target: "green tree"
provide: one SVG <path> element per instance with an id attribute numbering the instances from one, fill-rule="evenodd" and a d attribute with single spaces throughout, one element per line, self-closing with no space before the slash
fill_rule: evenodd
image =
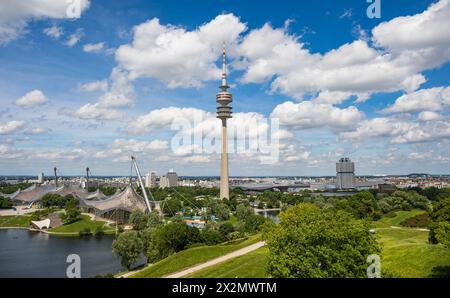
<path id="1" fill-rule="evenodd" d="M 375 236 L 369 233 L 370 226 L 368 221 L 356 219 L 348 212 L 332 210 L 323 210 L 311 204 L 301 203 L 280 213 L 280 224 L 274 226 L 264 234 L 269 250 L 268 273 L 274 277 L 296 277 L 307 278 L 330 277 L 366 277 L 367 262 L 367 255 L 380 253 L 380 249 L 376 241 Z"/>
<path id="2" fill-rule="evenodd" d="M 112 249 L 113 253 L 120 258 L 122 266 L 130 270 L 132 266 L 138 259 L 140 255 L 143 250 L 143 242 L 139 236 L 138 232 L 134 231 L 127 231 L 120 234 L 117 239 L 113 241 L 112 245 Z"/>
<path id="3" fill-rule="evenodd" d="M 252 214 L 251 215 L 246 217 L 244 222 L 245 224 L 244 226 L 246 231 L 250 233 L 254 233 L 260 230 L 261 225 L 264 224 L 265 220 L 264 216 Z"/>
<path id="4" fill-rule="evenodd" d="M 254 212 L 252 208 L 250 206 L 242 204 L 238 204 L 236 208 L 236 216 L 238 220 L 243 221 L 248 217 L 254 214 Z"/>
<path id="5" fill-rule="evenodd" d="M 148 242 L 147 256 L 150 261 L 156 261 L 166 257 L 173 253 L 183 250 L 189 245 L 196 243 L 201 242 L 201 238 L 199 230 L 196 228 L 188 227 L 186 224 L 178 222 L 173 222 L 166 225 L 160 225 L 153 229 L 148 237 L 149 244 Z"/>
<path id="6" fill-rule="evenodd" d="M 222 220 L 228 220 L 230 215 L 230 210 L 228 206 L 224 203 L 216 201 L 218 200 L 212 200 L 208 205 L 209 212 L 217 217 Z"/>
<path id="7" fill-rule="evenodd" d="M 136 209 L 131 214 L 129 219 L 129 223 L 132 225 L 134 230 L 136 230 L 140 231 L 146 228 L 147 227 L 148 217 L 143 211 Z"/>
<path id="8" fill-rule="evenodd" d="M 450 248 L 450 197 L 446 198 L 440 199 L 435 203 L 431 212 L 430 216 L 433 221 L 429 228 L 429 242 L 433 244 L 440 243 L 449 248 Z"/>
<path id="9" fill-rule="evenodd" d="M 0 195 L 0 209 L 8 209 L 12 208 L 13 204 L 12 200 L 8 198 L 2 197 Z"/>
<path id="10" fill-rule="evenodd" d="M 230 233 L 234 232 L 234 226 L 229 222 L 223 222 L 219 227 L 219 231 L 223 238 L 225 239 L 229 239 L 228 236 Z"/>
<path id="11" fill-rule="evenodd" d="M 148 225 L 146 226 L 150 228 L 155 227 L 163 223 L 163 222 L 160 215 L 157 210 L 153 210 L 148 216 L 147 224 Z"/>
<path id="12" fill-rule="evenodd" d="M 219 231 L 213 230 L 203 230 L 201 234 L 202 238 L 202 242 L 203 242 L 208 245 L 214 245 L 222 242 L 224 239 Z"/>
<path id="13" fill-rule="evenodd" d="M 81 213 L 77 206 L 77 201 L 73 200 L 67 200 L 65 206 L 64 205 L 65 212 L 60 216 L 64 223 L 65 224 L 69 224 L 78 221 L 80 218 Z"/>

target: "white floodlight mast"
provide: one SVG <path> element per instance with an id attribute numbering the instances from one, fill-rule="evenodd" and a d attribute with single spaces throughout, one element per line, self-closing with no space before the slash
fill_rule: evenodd
<path id="1" fill-rule="evenodd" d="M 145 202 L 147 206 L 149 213 L 151 213 L 151 208 L 146 191 L 139 169 L 137 165 L 136 160 L 134 156 L 131 156 L 132 162 L 134 166 L 138 177 L 139 183 L 141 187 L 145 200 Z"/>

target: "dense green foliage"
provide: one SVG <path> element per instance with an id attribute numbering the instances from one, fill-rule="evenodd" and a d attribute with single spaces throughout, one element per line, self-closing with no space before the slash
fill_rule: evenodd
<path id="1" fill-rule="evenodd" d="M 437 199 L 439 200 L 434 203 L 432 211 L 430 216 L 433 221 L 428 228 L 430 229 L 429 238 L 430 243 L 434 244 L 441 243 L 446 247 L 450 248 L 450 197 Z"/>
<path id="2" fill-rule="evenodd" d="M 22 183 L 12 184 L 1 182 L 0 185 L 0 193 L 9 194 L 11 194 L 15 192 L 20 189 L 23 190 L 31 186 L 33 184 L 29 183 Z"/>
<path id="3" fill-rule="evenodd" d="M 196 228 L 189 227 L 183 223 L 174 222 L 164 225 L 159 225 L 146 231 L 147 251 L 146 251 L 148 260 L 151 262 L 157 261 L 166 257 L 174 253 L 182 250 L 195 243 L 199 243 L 202 241 L 199 230 Z"/>
<path id="4" fill-rule="evenodd" d="M 65 204 L 64 208 L 65 212 L 60 215 L 61 219 L 63 220 L 64 224 L 68 224 L 73 223 L 79 220 L 80 219 L 81 213 L 77 205 L 78 205 L 78 201 L 73 199 L 68 199 Z"/>
<path id="5" fill-rule="evenodd" d="M 120 234 L 117 239 L 113 241 L 112 248 L 113 253 L 119 257 L 121 261 L 122 266 L 130 270 L 132 266 L 138 259 L 142 252 L 143 248 L 143 244 L 142 240 L 139 236 L 137 231 L 127 231 Z"/>
<path id="6" fill-rule="evenodd" d="M 208 213 L 217 217 L 222 220 L 228 220 L 230 216 L 231 211 L 227 204 L 224 203 L 217 200 L 211 200 L 208 205 Z"/>
<path id="7" fill-rule="evenodd" d="M 269 248 L 268 273 L 274 277 L 365 277 L 367 265 L 366 260 L 369 255 L 379 253 L 380 249 L 374 236 L 369 233 L 369 223 L 355 218 L 350 214 L 344 211 L 324 210 L 310 204 L 299 204 L 280 213 L 280 224 L 272 227 L 265 235 L 267 244 Z"/>
<path id="8" fill-rule="evenodd" d="M 12 200 L 11 199 L 0 196 L 0 209 L 8 209 L 12 208 L 13 204 Z"/>
<path id="9" fill-rule="evenodd" d="M 148 220 L 149 220 L 146 214 L 142 211 L 138 209 L 132 212 L 129 219 L 129 223 L 132 225 L 134 230 L 138 230 L 139 231 L 145 229 L 147 226 Z"/>
<path id="10" fill-rule="evenodd" d="M 76 205 L 78 204 L 78 200 L 72 195 L 61 196 L 61 195 L 53 193 L 47 193 L 42 197 L 41 202 L 42 206 L 47 208 L 50 207 L 58 207 L 63 208 L 65 207 L 67 203 Z"/>

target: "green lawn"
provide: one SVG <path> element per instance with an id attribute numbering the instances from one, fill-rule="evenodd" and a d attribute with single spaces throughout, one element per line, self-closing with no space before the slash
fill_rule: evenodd
<path id="1" fill-rule="evenodd" d="M 236 241 L 226 244 L 210 246 L 203 246 L 191 248 L 172 255 L 156 263 L 131 276 L 134 278 L 141 278 L 160 277 L 172 273 L 177 272 L 197 264 L 199 264 L 223 255 L 260 241 L 260 235 L 254 235 L 245 240 Z"/>
<path id="2" fill-rule="evenodd" d="M 383 247 L 381 264 L 382 268 L 382 273 L 396 277 L 428 277 L 439 274 L 435 271 L 440 269 L 446 271 L 449 278 L 450 262 L 450 250 L 445 248 L 441 245 L 434 245 L 428 244 L 428 232 L 409 228 L 384 228 L 380 229 L 376 229 Z"/>
<path id="3" fill-rule="evenodd" d="M 398 211 L 393 213 L 393 217 L 388 216 L 384 216 L 379 220 L 374 222 L 374 226 L 377 228 L 383 228 L 393 226 L 400 226 L 400 223 L 406 219 L 421 214 L 425 213 L 425 211 L 424 210 L 414 209 L 415 210 L 405 211 Z"/>
<path id="4" fill-rule="evenodd" d="M 186 277 L 199 278 L 261 278 L 268 277 L 266 271 L 268 251 L 268 247 L 263 247 L 249 253 L 212 266 L 186 276 Z"/>
<path id="5" fill-rule="evenodd" d="M 108 233 L 112 233 L 115 231 L 114 228 L 106 226 L 106 221 L 95 221 L 91 220 L 89 216 L 85 215 L 81 215 L 81 219 L 73 223 L 69 224 L 62 225 L 55 228 L 49 229 L 49 232 L 60 234 L 73 235 L 78 235 L 79 231 L 88 228 L 93 232 L 99 227 L 104 227 L 104 232 Z"/>
<path id="6" fill-rule="evenodd" d="M 31 218 L 30 216 L 24 215 L 13 215 L 11 216 L 0 216 L 0 227 L 22 227 L 27 228 L 30 226 Z"/>

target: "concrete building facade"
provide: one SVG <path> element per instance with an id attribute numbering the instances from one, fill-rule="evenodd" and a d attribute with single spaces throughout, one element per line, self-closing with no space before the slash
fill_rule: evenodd
<path id="1" fill-rule="evenodd" d="M 344 157 L 339 160 L 336 164 L 336 188 L 341 190 L 346 189 L 354 189 L 355 187 L 355 168 L 354 164 L 348 157 Z"/>

